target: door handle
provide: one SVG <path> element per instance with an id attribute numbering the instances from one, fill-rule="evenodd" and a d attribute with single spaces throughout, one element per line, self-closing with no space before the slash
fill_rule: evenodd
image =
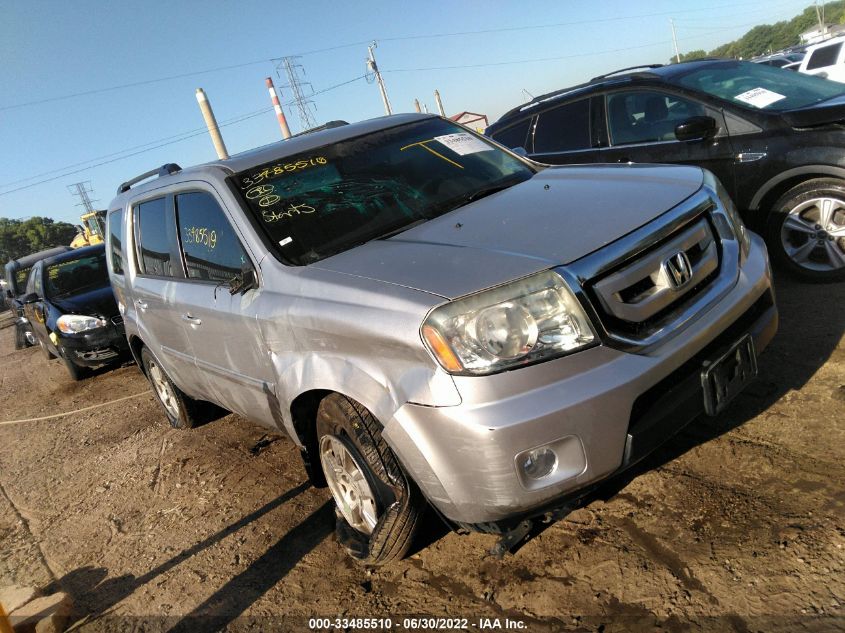
<path id="1" fill-rule="evenodd" d="M 148 307 L 148 303 L 138 298 L 135 302 L 136 305 L 139 309 L 144 310 Z"/>
<path id="2" fill-rule="evenodd" d="M 188 323 L 193 326 L 198 326 L 202 323 L 201 319 L 192 317 L 190 314 L 183 314 L 181 317 L 182 320 Z"/>

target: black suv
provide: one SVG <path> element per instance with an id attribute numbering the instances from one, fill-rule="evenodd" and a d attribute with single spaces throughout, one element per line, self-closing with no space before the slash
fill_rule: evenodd
<path id="1" fill-rule="evenodd" d="M 537 161 L 550 164 L 636 162 L 693 164 L 709 169 L 721 180 L 750 226 L 765 236 L 773 259 L 807 281 L 832 281 L 845 279 L 845 85 L 760 64 L 729 60 L 703 60 L 670 65 L 629 68 L 596 78 L 585 84 L 543 95 L 506 113 L 485 132 L 491 138 Z"/>

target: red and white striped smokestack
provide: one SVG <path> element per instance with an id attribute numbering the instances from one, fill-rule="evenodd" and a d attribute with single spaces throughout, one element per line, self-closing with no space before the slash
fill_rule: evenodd
<path id="1" fill-rule="evenodd" d="M 287 139 L 291 137 L 291 133 L 281 106 L 275 87 L 271 78 L 267 76 L 266 81 L 266 85 L 269 91 L 272 103 L 278 119 L 282 134 L 284 139 Z"/>

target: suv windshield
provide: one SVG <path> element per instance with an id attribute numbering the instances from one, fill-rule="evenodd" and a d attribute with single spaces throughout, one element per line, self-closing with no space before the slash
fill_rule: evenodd
<path id="1" fill-rule="evenodd" d="M 710 63 L 702 67 L 695 67 L 689 71 L 668 77 L 668 81 L 684 87 L 695 89 L 744 106 L 774 111 L 782 111 L 804 107 L 821 102 L 845 93 L 845 85 L 825 79 L 761 64 L 737 61 L 721 61 Z"/>
<path id="2" fill-rule="evenodd" d="M 45 297 L 54 298 L 78 293 L 82 291 L 109 285 L 108 272 L 106 268 L 105 253 L 89 256 L 61 262 L 47 266 L 44 274 L 45 282 Z"/>
<path id="3" fill-rule="evenodd" d="M 277 160 L 243 171 L 235 176 L 235 182 L 244 202 L 286 261 L 296 265 L 306 265 L 374 239 L 385 238 L 486 195 L 530 178 L 534 173 L 526 164 L 464 129 L 441 119 L 430 119 L 387 129 Z"/>

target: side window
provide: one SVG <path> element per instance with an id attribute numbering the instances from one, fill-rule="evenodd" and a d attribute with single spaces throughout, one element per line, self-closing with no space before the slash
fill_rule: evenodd
<path id="1" fill-rule="evenodd" d="M 529 128 L 531 121 L 531 117 L 530 117 L 504 130 L 493 135 L 493 139 L 511 149 L 520 147 L 525 148 Z"/>
<path id="2" fill-rule="evenodd" d="M 176 195 L 176 203 L 180 242 L 185 261 L 188 278 L 213 281 L 228 281 L 241 272 L 244 265 L 251 266 L 249 259 L 224 212 L 212 195 L 202 192 L 195 192 Z"/>
<path id="3" fill-rule="evenodd" d="M 159 198 L 139 204 L 135 211 L 138 225 L 139 263 L 142 274 L 157 276 L 174 276 L 169 243 L 167 236 L 166 223 L 166 209 L 165 198 Z"/>
<path id="4" fill-rule="evenodd" d="M 809 70 L 830 66 L 835 64 L 842 46 L 842 42 L 835 44 L 818 48 L 812 53 L 807 63 L 806 69 Z"/>
<path id="5" fill-rule="evenodd" d="M 123 233 L 123 209 L 119 209 L 109 214 L 109 234 L 111 262 L 111 271 L 115 274 L 122 275 L 124 272 L 122 255 Z"/>
<path id="6" fill-rule="evenodd" d="M 534 153 L 582 150 L 591 148 L 590 123 L 590 99 L 582 99 L 539 114 L 534 136 Z"/>
<path id="7" fill-rule="evenodd" d="M 37 266 L 27 270 L 29 273 L 25 291 L 27 294 L 33 292 L 39 295 L 39 297 L 43 297 L 41 279 L 39 272 L 41 268 Z"/>
<path id="8" fill-rule="evenodd" d="M 690 117 L 705 115 L 706 111 L 701 104 L 671 95 L 650 91 L 613 93 L 607 97 L 607 119 L 612 144 L 617 145 L 676 140 L 674 130 L 677 125 Z"/>

